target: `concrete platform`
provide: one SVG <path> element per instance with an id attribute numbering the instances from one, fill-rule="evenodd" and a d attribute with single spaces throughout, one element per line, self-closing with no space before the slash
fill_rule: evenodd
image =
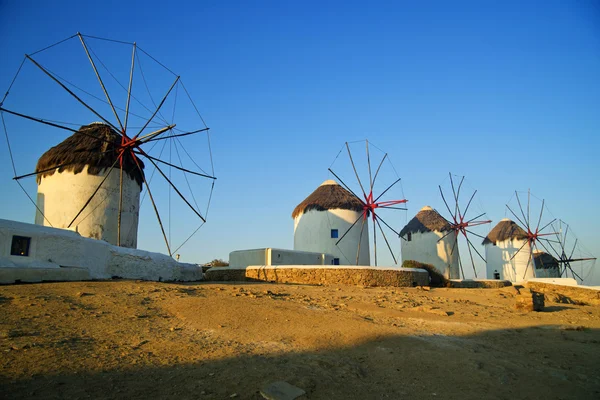
<path id="1" fill-rule="evenodd" d="M 205 281 L 244 281 L 323 285 L 336 284 L 371 287 L 384 286 L 402 287 L 429 286 L 429 277 L 428 272 L 422 269 L 385 267 L 351 266 L 297 265 L 286 265 L 284 266 L 259 266 L 237 267 L 221 267 L 208 269 L 205 274 Z"/>

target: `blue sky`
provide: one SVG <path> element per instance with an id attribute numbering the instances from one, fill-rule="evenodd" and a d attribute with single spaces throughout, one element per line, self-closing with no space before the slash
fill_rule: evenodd
<path id="1" fill-rule="evenodd" d="M 210 128 L 217 181 L 208 222 L 181 251 L 182 260 L 200 262 L 227 257 L 230 251 L 244 248 L 293 246 L 292 209 L 324 180 L 331 178 L 327 170 L 344 142 L 367 139 L 388 153 L 401 178 L 410 211 L 395 221 L 396 227 L 425 205 L 443 208 L 437 185 L 446 183 L 448 172 L 465 176 L 470 186 L 478 189 L 478 202 L 494 223 L 502 219 L 513 192 L 530 190 L 545 201 L 554 216 L 567 220 L 589 252 L 600 255 L 600 214 L 595 210 L 600 193 L 598 160 L 600 121 L 600 6 L 592 1 L 460 2 L 378 2 L 367 5 L 363 2 L 108 2 L 92 5 L 62 1 L 48 3 L 0 0 L 0 91 L 5 92 L 24 55 L 76 33 L 134 41 L 181 76 Z M 33 221 L 34 209 L 11 179 L 12 172 L 5 144 L 0 147 L 0 174 L 4 195 L 0 200 L 0 217 Z M 23 81 L 20 103 L 44 109 L 51 90 Z M 161 249 L 160 231 L 151 223 L 140 234 L 140 248 Z M 56 144 L 38 131 L 8 131 L 25 142 L 38 143 L 41 149 Z M 70 77 L 84 78 L 83 71 L 70 66 L 62 56 L 48 61 L 65 68 Z M 195 226 L 175 211 L 171 229 L 187 231 Z M 34 148 L 13 148 L 19 157 L 36 159 Z M 114 60 L 127 69 L 129 61 L 124 57 Z"/>

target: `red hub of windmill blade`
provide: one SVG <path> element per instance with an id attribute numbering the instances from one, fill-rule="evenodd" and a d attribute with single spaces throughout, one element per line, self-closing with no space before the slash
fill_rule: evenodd
<path id="1" fill-rule="evenodd" d="M 537 241 L 538 241 L 541 236 L 547 236 L 554 235 L 557 233 L 540 233 L 537 228 L 533 233 L 529 227 L 527 227 L 527 237 L 530 244 L 531 245 Z"/>
<path id="2" fill-rule="evenodd" d="M 119 153 L 118 158 L 119 156 L 119 163 L 122 170 L 123 166 L 123 162 L 124 154 L 128 151 L 134 161 L 136 157 L 134 153 L 134 148 L 138 148 L 139 144 L 137 139 L 137 135 L 131 139 L 123 132 L 121 138 L 121 144 L 117 149 Z"/>
<path id="3" fill-rule="evenodd" d="M 451 223 L 451 227 L 455 232 L 457 236 L 460 232 L 467 238 L 467 228 L 469 227 L 481 225 L 491 223 L 491 220 L 473 221 L 464 221 L 464 216 L 459 214 L 459 219 L 457 220 L 454 216 L 454 223 Z"/>
<path id="4" fill-rule="evenodd" d="M 406 203 L 408 200 L 405 199 L 401 200 L 396 200 L 377 202 L 373 199 L 373 195 L 372 190 L 367 197 L 366 195 L 363 204 L 363 218 L 366 219 L 369 212 L 370 212 L 374 221 L 376 217 L 375 209 L 381 207 L 389 207 L 395 205 Z"/>

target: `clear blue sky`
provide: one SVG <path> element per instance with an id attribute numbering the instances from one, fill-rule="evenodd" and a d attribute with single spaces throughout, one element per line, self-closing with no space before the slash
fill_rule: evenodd
<path id="1" fill-rule="evenodd" d="M 0 1 L 0 90 L 4 93 L 24 55 L 78 32 L 135 42 L 182 76 L 210 128 L 217 180 L 209 221 L 181 252 L 182 260 L 202 262 L 215 258 L 227 258 L 230 251 L 244 248 L 293 246 L 292 209 L 330 175 L 326 171 L 345 141 L 368 139 L 388 152 L 402 179 L 411 218 L 424 204 L 442 208 L 437 187 L 450 172 L 467 176 L 470 185 L 478 189 L 481 203 L 494 223 L 505 216 L 505 206 L 515 190 L 532 192 L 545 199 L 553 214 L 569 223 L 589 251 L 600 256 L 600 213 L 596 210 L 600 193 L 600 167 L 598 161 L 600 122 L 600 5 L 592 1 L 482 1 L 458 2 L 430 1 L 417 5 L 406 2 L 254 2 L 105 2 L 101 3 L 16 1 Z M 2 182 L 0 217 L 33 222 L 34 209 L 11 179 L 12 172 L 4 143 L 0 148 L 0 175 Z M 162 250 L 159 230 L 140 232 L 141 248 Z M 33 143 L 56 144 L 34 132 L 15 132 Z M 32 87 L 31 103 L 43 108 L 44 89 Z M 18 156 L 39 157 L 32 148 L 20 148 Z M 173 219 L 173 224 L 189 230 L 188 221 Z M 594 278 L 600 284 L 600 272 Z"/>

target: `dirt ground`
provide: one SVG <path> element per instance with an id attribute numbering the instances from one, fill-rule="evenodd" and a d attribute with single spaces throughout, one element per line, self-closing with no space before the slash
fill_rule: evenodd
<path id="1" fill-rule="evenodd" d="M 304 390 L 307 399 L 588 399 L 600 399 L 600 306 L 547 303 L 545 313 L 515 311 L 514 289 L 461 289 L 373 288 L 235 283 L 178 284 L 128 281 L 105 282 L 58 283 L 0 286 L 0 398 L 60 398 L 261 399 L 260 389 L 275 381 L 285 381 Z"/>

